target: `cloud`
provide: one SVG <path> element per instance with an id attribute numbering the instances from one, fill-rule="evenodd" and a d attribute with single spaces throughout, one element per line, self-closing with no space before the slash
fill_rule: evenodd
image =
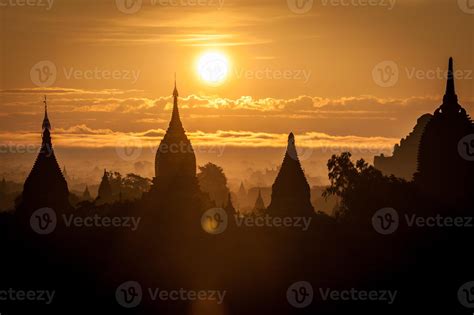
<path id="1" fill-rule="evenodd" d="M 52 134 L 55 147 L 77 148 L 76 147 L 96 148 L 143 147 L 157 147 L 165 133 L 164 129 L 154 129 L 141 132 L 123 132 L 106 129 L 94 129 L 82 124 L 65 129 L 61 128 L 53 129 Z M 241 130 L 218 130 L 214 132 L 195 131 L 187 133 L 194 146 L 202 147 L 213 146 L 224 146 L 258 148 L 277 148 L 286 147 L 288 135 L 280 133 L 253 132 Z M 380 137 L 340 136 L 332 136 L 324 133 L 308 132 L 296 135 L 297 146 L 320 149 L 349 148 L 356 150 L 363 148 L 372 148 L 377 151 L 389 150 L 399 140 L 394 138 Z M 8 145 L 40 145 L 40 133 L 23 132 L 21 133 L 0 133 L 0 142 L 3 146 Z"/>
<path id="2" fill-rule="evenodd" d="M 84 89 L 64 88 L 57 87 L 45 88 L 38 88 L 30 88 L 8 89 L 0 90 L 0 94 L 4 94 L 6 95 L 10 94 L 25 95 L 33 94 L 48 95 L 74 94 L 81 95 L 87 94 L 94 95 L 121 95 L 131 93 L 142 92 L 139 90 L 126 90 L 112 89 L 88 90 Z"/>
<path id="3" fill-rule="evenodd" d="M 284 133 L 292 130 L 298 132 L 318 132 L 338 136 L 353 135 L 364 136 L 403 137 L 411 131 L 418 117 L 426 113 L 432 113 L 441 104 L 442 96 L 431 95 L 405 98 L 382 98 L 369 95 L 349 96 L 334 98 L 306 95 L 302 95 L 291 98 L 255 98 L 248 95 L 235 98 L 227 98 L 214 95 L 190 94 L 179 98 L 180 113 L 186 130 L 194 132 L 201 130 L 208 132 L 217 132 L 217 130 L 246 130 L 254 132 Z M 42 93 L 49 92 L 49 112 L 54 127 L 66 129 L 84 124 L 97 131 L 106 128 L 120 132 L 140 132 L 157 128 L 166 129 L 173 105 L 171 96 L 151 97 L 141 91 L 89 90 L 68 89 L 58 87 L 49 89 L 19 89 L 0 92 L 1 98 L 0 132 L 10 132 L 38 131 L 43 115 Z M 472 114 L 474 98 L 459 101 Z"/>

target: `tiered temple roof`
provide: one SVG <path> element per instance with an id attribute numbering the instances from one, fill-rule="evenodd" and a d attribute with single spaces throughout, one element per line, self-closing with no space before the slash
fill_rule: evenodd
<path id="1" fill-rule="evenodd" d="M 272 187 L 272 191 L 271 202 L 267 210 L 270 215 L 275 216 L 310 216 L 314 214 L 314 209 L 310 200 L 310 188 L 299 160 L 295 144 L 295 136 L 290 132 L 288 139 L 288 144 L 284 159 L 279 172 Z"/>
<path id="2" fill-rule="evenodd" d="M 42 126 L 42 145 L 36 160 L 31 171 L 24 184 L 24 188 L 21 200 L 21 205 L 34 211 L 38 208 L 45 207 L 49 207 L 53 208 L 57 211 L 65 210 L 70 207 L 69 200 L 69 192 L 67 183 L 62 173 L 56 158 L 53 148 L 51 136 L 51 124 L 48 117 L 47 106 L 46 96 L 44 100 L 45 110 Z"/>
<path id="3" fill-rule="evenodd" d="M 468 199 L 474 194 L 474 163 L 466 159 L 460 150 L 459 143 L 464 137 L 474 134 L 473 124 L 465 109 L 459 104 L 455 89 L 453 59 L 449 58 L 449 62 L 447 83 L 442 105 L 435 111 L 433 117 L 426 126 L 420 144 L 418 158 L 418 170 L 415 176 L 415 181 L 422 192 L 434 201 L 442 199 L 448 207 L 452 207 L 468 203 Z"/>

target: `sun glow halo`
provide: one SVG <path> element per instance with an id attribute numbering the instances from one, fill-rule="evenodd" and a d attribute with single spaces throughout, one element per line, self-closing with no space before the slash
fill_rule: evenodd
<path id="1" fill-rule="evenodd" d="M 213 51 L 204 53 L 199 57 L 197 64 L 197 71 L 199 76 L 202 81 L 209 85 L 213 86 L 217 86 L 223 84 L 229 76 L 230 66 L 228 58 L 224 54 L 220 52 Z"/>

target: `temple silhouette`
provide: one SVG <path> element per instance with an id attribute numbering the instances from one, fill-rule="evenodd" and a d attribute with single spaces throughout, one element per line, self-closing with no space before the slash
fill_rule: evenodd
<path id="1" fill-rule="evenodd" d="M 387 175 L 393 175 L 415 182 L 419 196 L 430 204 L 443 206 L 444 210 L 469 207 L 474 191 L 474 164 L 462 155 L 469 155 L 469 151 L 474 150 L 472 143 L 461 143 L 463 138 L 474 133 L 474 127 L 471 119 L 464 108 L 459 104 L 455 89 L 454 70 L 453 58 L 449 58 L 446 87 L 442 104 L 431 114 L 424 114 L 419 118 L 413 131 L 394 148 L 393 156 L 388 157 L 382 156 L 374 156 L 374 166 Z"/>
<path id="2" fill-rule="evenodd" d="M 258 193 L 258 195 L 253 208 L 252 212 L 257 215 L 260 215 L 264 213 L 265 211 L 265 205 L 261 194 L 261 190 L 259 188 Z"/>
<path id="3" fill-rule="evenodd" d="M 328 161 L 329 188 L 338 194 L 343 211 L 331 216 L 316 212 L 311 203 L 311 191 L 297 153 L 294 134 L 290 133 L 282 163 L 271 189 L 271 198 L 268 206 L 269 187 L 249 187 L 247 192 L 242 182 L 236 195 L 255 207 L 250 214 L 237 211 L 231 193 L 226 190 L 226 203 L 217 205 L 201 190 L 196 172 L 196 156 L 180 119 L 176 79 L 173 92 L 173 105 L 169 126 L 156 152 L 155 173 L 151 188 L 140 198 L 124 201 L 117 189 L 117 173 L 104 171 L 97 198 L 93 201 L 87 184 L 83 196 L 84 202 L 78 203 L 74 211 L 75 219 L 95 217 L 142 219 L 134 232 L 125 226 L 110 228 L 100 226 L 60 228 L 48 235 L 28 234 L 14 225 L 15 215 L 0 212 L 0 241 L 7 255 L 1 262 L 3 268 L 2 283 L 6 287 L 57 288 L 58 294 L 53 308 L 43 312 L 83 314 L 93 309 L 98 313 L 135 311 L 122 307 L 123 301 L 117 298 L 117 289 L 131 278 L 145 288 L 212 288 L 229 291 L 222 308 L 212 301 L 196 306 L 195 301 L 153 301 L 144 298 L 135 310 L 144 314 L 231 314 L 295 314 L 290 289 L 297 281 L 311 283 L 315 293 L 320 288 L 358 288 L 373 292 L 395 288 L 401 291 L 393 305 L 371 301 L 326 301 L 318 297 L 300 313 L 337 314 L 342 313 L 399 314 L 415 305 L 425 312 L 460 313 L 455 291 L 467 281 L 472 264 L 468 250 L 472 237 L 472 228 L 424 228 L 401 226 L 391 234 L 380 233 L 386 224 L 375 227 L 373 217 L 382 207 L 393 207 L 399 216 L 424 214 L 419 210 L 426 206 L 430 214 L 459 209 L 458 218 L 471 217 L 474 182 L 473 162 L 468 160 L 472 143 L 463 141 L 464 137 L 474 133 L 472 121 L 458 102 L 454 87 L 453 62 L 450 58 L 446 92 L 442 104 L 433 114 L 421 116 L 413 132 L 396 146 L 392 158 L 380 158 L 377 163 L 386 163 L 385 172 L 407 177 L 417 169 L 412 181 L 385 175 L 362 159 L 352 164 L 350 153 L 336 154 Z M 45 98 L 45 112 L 42 127 L 42 145 L 17 204 L 17 214 L 24 224 L 29 222 L 32 212 L 43 207 L 53 208 L 57 213 L 72 210 L 68 186 L 52 149 L 51 128 Z M 243 222 L 251 216 L 258 216 L 254 222 L 284 222 L 276 218 L 305 219 L 292 221 L 294 225 L 238 226 L 236 220 L 229 219 L 226 228 L 219 234 L 208 233 L 201 225 L 208 210 L 221 205 L 229 218 L 235 216 Z M 30 314 L 17 308 L 37 308 L 34 304 L 9 304 L 17 314 Z M 0 197 L 5 193 L 8 182 L 1 180 Z M 406 162 L 406 168 L 398 168 Z M 213 221 L 223 218 L 218 215 Z"/>
<path id="4" fill-rule="evenodd" d="M 472 199 L 474 195 L 474 164 L 462 156 L 461 150 L 473 150 L 472 143 L 465 147 L 459 142 L 466 136 L 474 134 L 474 127 L 471 119 L 464 108 L 459 104 L 455 89 L 453 59 L 449 58 L 449 62 L 446 89 L 442 105 L 438 108 L 426 126 L 420 142 L 418 157 L 418 168 L 414 180 L 421 194 L 432 202 L 439 203 L 449 208 L 462 207 L 472 207 Z"/>
<path id="5" fill-rule="evenodd" d="M 314 209 L 311 203 L 310 191 L 310 187 L 307 181 L 299 160 L 296 148 L 294 135 L 291 132 L 288 137 L 288 143 L 285 155 L 280 169 L 272 188 L 271 202 L 267 209 L 268 215 L 281 217 L 286 216 L 310 216 L 314 215 Z"/>
<path id="6" fill-rule="evenodd" d="M 178 184 L 187 181 L 195 181 L 196 173 L 196 157 L 191 143 L 187 137 L 180 118 L 178 106 L 178 91 L 175 83 L 173 94 L 173 106 L 171 119 L 167 130 L 157 150 L 155 161 L 155 187 L 160 186 L 160 182 L 164 182 L 168 184 Z"/>
<path id="7" fill-rule="evenodd" d="M 432 116 L 431 114 L 424 114 L 417 119 L 417 123 L 411 133 L 405 138 L 401 139 L 400 144 L 395 144 L 392 156 L 384 156 L 384 154 L 374 157 L 374 166 L 386 175 L 393 175 L 397 177 L 403 178 L 409 181 L 413 179 L 413 175 L 417 171 L 418 161 L 418 150 L 423 133 L 427 123 L 431 120 Z"/>
<path id="8" fill-rule="evenodd" d="M 422 197 L 441 203 L 449 207 L 463 206 L 467 205 L 474 190 L 473 179 L 473 164 L 464 158 L 460 152 L 460 142 L 463 137 L 474 133 L 473 124 L 465 109 L 459 104 L 455 89 L 453 59 L 449 58 L 447 85 L 442 105 L 432 114 L 426 114 L 420 117 L 413 131 L 395 147 L 392 157 L 378 156 L 374 158 L 374 166 L 388 175 L 392 175 L 409 180 L 413 179 Z M 150 191 L 142 196 L 146 204 L 165 208 L 182 207 L 193 203 L 200 212 L 213 205 L 208 194 L 201 191 L 196 174 L 196 158 L 191 142 L 187 136 L 181 120 L 178 105 L 178 90 L 175 78 L 173 94 L 173 106 L 169 125 L 156 153 L 155 164 L 155 174 Z M 23 193 L 17 201 L 19 212 L 30 212 L 43 207 L 50 207 L 62 212 L 71 208 L 67 181 L 58 164 L 53 148 L 51 136 L 51 124 L 48 117 L 46 96 L 44 101 L 45 111 L 42 126 L 42 145 L 31 172 L 25 182 Z M 253 213 L 267 213 L 272 216 L 313 216 L 315 212 L 311 203 L 310 188 L 297 154 L 294 134 L 290 133 L 288 137 L 288 143 L 283 161 L 271 189 L 271 201 L 266 209 L 260 190 L 253 206 Z M 115 201 L 109 180 L 109 175 L 105 169 L 95 202 L 99 205 Z M 241 200 L 248 200 L 248 195 L 242 183 L 236 196 Z M 227 202 L 222 205 L 234 214 L 235 210 L 229 194 Z M 83 198 L 92 199 L 87 187 Z M 466 150 L 473 149 L 467 144 Z"/>
<path id="9" fill-rule="evenodd" d="M 157 150 L 155 160 L 155 174 L 150 191 L 143 195 L 143 201 L 144 207 L 152 207 L 155 209 L 161 209 L 161 215 L 170 220 L 179 219 L 184 219 L 188 221 L 196 221 L 197 216 L 206 209 L 212 206 L 209 196 L 201 191 L 198 182 L 196 172 L 196 159 L 193 147 L 187 136 L 180 117 L 178 105 L 178 97 L 179 95 L 175 77 L 174 88 L 172 95 L 173 99 L 173 107 L 170 122 L 165 134 Z"/>
<path id="10" fill-rule="evenodd" d="M 106 169 L 104 169 L 104 171 L 102 179 L 98 189 L 98 194 L 96 200 L 97 204 L 102 204 L 109 203 L 113 201 L 113 197 L 112 190 L 109 179 L 109 175 Z"/>
<path id="11" fill-rule="evenodd" d="M 56 158 L 53 148 L 51 134 L 51 124 L 48 117 L 47 104 L 47 100 L 45 95 L 44 104 L 44 117 L 42 125 L 42 142 L 41 147 L 33 167 L 24 184 L 24 188 L 22 194 L 17 202 L 18 213 L 21 215 L 26 215 L 40 208 L 47 207 L 52 208 L 59 212 L 65 212 L 70 210 L 71 206 L 69 200 L 69 191 L 67 182 L 62 173 Z"/>

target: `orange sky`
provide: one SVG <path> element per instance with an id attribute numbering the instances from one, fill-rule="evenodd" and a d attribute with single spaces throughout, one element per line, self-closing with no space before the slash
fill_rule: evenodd
<path id="1" fill-rule="evenodd" d="M 32 0 L 33 6 L 21 6 L 21 0 L 0 1 L 1 32 L 0 61 L 0 143 L 37 143 L 42 116 L 42 94 L 49 94 L 50 115 L 57 146 L 115 146 L 117 142 L 143 141 L 156 144 L 167 126 L 174 73 L 177 72 L 182 121 L 194 142 L 256 147 L 261 146 L 284 146 L 286 134 L 294 130 L 301 145 L 312 147 L 339 146 L 346 143 L 387 148 L 410 131 L 420 115 L 434 110 L 441 103 L 448 57 L 453 55 L 458 72 L 456 86 L 461 104 L 472 114 L 474 101 L 473 82 L 473 48 L 474 12 L 472 0 L 262 0 L 104 0 L 88 1 Z M 231 65 L 229 76 L 224 84 L 213 87 L 200 80 L 195 68 L 198 57 L 207 50 L 217 50 L 226 55 Z M 47 70 L 40 79 L 38 70 Z"/>

